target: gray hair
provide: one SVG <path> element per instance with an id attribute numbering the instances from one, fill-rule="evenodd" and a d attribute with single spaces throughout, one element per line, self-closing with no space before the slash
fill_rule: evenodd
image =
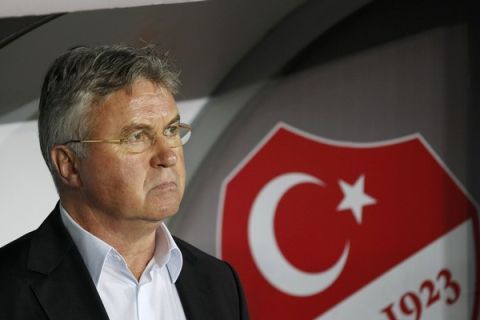
<path id="1" fill-rule="evenodd" d="M 62 144 L 70 140 L 87 138 L 92 119 L 90 115 L 93 107 L 101 102 L 107 95 L 121 89 L 130 87 L 136 79 L 143 78 L 163 86 L 173 94 L 177 93 L 179 83 L 178 74 L 168 58 L 168 54 L 159 54 L 153 46 L 137 48 L 121 45 L 90 47 L 80 46 L 71 49 L 56 59 L 49 69 L 45 77 L 42 88 L 39 106 L 39 116 L 38 123 L 40 146 L 42 154 L 55 181 L 56 173 L 50 155 L 50 151 L 55 144 Z M 72 144 L 71 149 L 80 157 L 85 157 L 87 147 L 82 144 Z"/>

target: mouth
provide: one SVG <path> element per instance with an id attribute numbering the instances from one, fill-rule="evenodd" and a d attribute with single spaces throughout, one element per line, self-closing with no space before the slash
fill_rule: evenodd
<path id="1" fill-rule="evenodd" d="M 152 190 L 161 191 L 173 191 L 177 189 L 177 185 L 176 182 L 172 181 L 166 181 L 168 182 L 163 182 L 155 186 Z"/>

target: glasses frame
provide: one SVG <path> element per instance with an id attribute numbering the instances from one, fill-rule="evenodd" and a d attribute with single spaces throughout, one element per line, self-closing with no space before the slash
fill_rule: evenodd
<path id="1" fill-rule="evenodd" d="M 123 144 L 127 145 L 128 138 L 123 138 L 121 139 L 90 139 L 74 140 L 70 140 L 66 142 L 62 143 L 65 145 L 72 143 L 102 143 L 119 144 Z M 191 126 L 185 123 L 178 122 L 178 127 L 183 128 L 188 130 L 186 135 L 191 135 L 192 130 Z M 184 143 L 182 143 L 178 146 L 171 146 L 171 148 L 174 148 L 182 146 L 186 144 L 189 140 L 189 139 Z M 169 137 L 164 133 L 167 128 L 162 131 L 162 135 L 166 137 Z M 157 139 L 153 139 L 152 141 L 151 139 L 151 145 L 155 144 L 156 140 Z"/>

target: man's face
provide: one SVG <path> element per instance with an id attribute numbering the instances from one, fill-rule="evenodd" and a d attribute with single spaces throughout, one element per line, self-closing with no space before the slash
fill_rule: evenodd
<path id="1" fill-rule="evenodd" d="M 81 181 L 82 200 L 95 212 L 105 214 L 110 218 L 120 220 L 139 220 L 156 222 L 177 213 L 185 187 L 185 171 L 183 150 L 182 146 L 173 148 L 168 146 L 162 133 L 165 128 L 178 120 L 178 111 L 173 97 L 168 90 L 140 77 L 135 81 L 130 91 L 123 89 L 110 94 L 100 105 L 93 107 L 92 117 L 93 121 L 88 139 L 119 139 L 141 129 L 145 129 L 156 134 L 156 142 L 144 152 L 134 154 L 122 145 L 105 143 L 89 144 L 86 158 L 79 160 L 79 173 Z"/>

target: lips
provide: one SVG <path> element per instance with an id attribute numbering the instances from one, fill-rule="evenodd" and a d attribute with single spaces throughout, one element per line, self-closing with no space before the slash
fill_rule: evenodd
<path id="1" fill-rule="evenodd" d="M 154 190 L 166 191 L 175 190 L 177 189 L 177 185 L 176 182 L 172 181 L 167 181 L 169 182 L 163 182 L 155 186 L 153 189 Z"/>

